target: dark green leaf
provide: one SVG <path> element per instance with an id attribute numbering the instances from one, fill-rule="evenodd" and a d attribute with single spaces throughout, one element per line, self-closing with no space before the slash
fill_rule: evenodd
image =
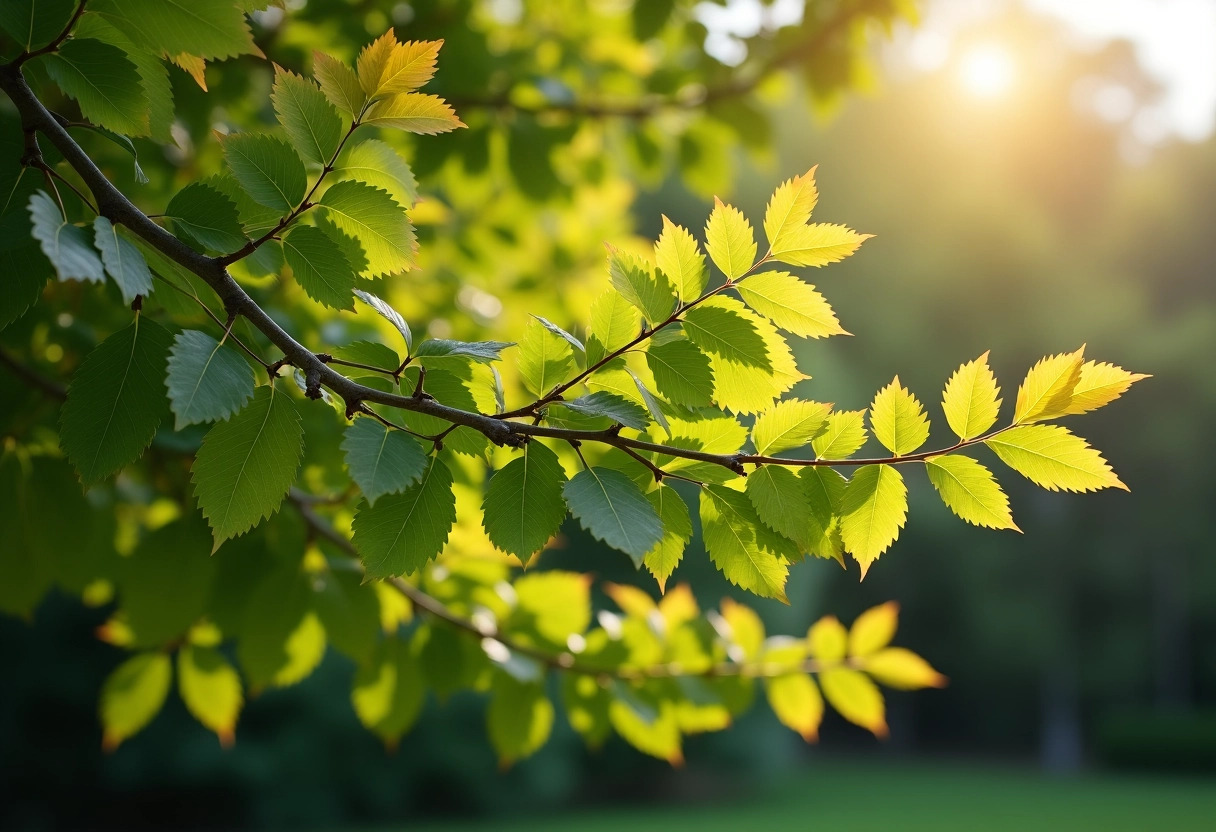
<path id="1" fill-rule="evenodd" d="M 294 210 L 304 197 L 307 187 L 307 174 L 300 158 L 288 143 L 281 139 L 265 134 L 241 133 L 227 136 L 223 142 L 225 157 L 236 180 L 254 201 L 285 215 Z"/>
<path id="2" fill-rule="evenodd" d="M 644 556 L 661 540 L 663 529 L 657 512 L 637 485 L 624 474 L 611 469 L 594 467 L 580 472 L 567 483 L 564 489 L 564 495 L 572 513 L 586 530 L 599 540 L 630 555 L 637 566 L 641 566 Z"/>
<path id="3" fill-rule="evenodd" d="M 314 226 L 301 226 L 294 227 L 284 238 L 283 243 L 286 260 L 296 280 L 309 296 L 318 302 L 333 308 L 349 310 L 354 306 L 352 297 L 356 276 L 342 249 L 322 230 Z"/>
<path id="4" fill-rule="evenodd" d="M 525 448 L 524 453 L 496 472 L 490 480 L 483 505 L 483 522 L 487 536 L 496 547 L 517 557 L 526 564 L 559 529 L 566 513 L 561 490 L 567 478 L 555 453 L 537 441 L 532 441 Z"/>
<path id="5" fill-rule="evenodd" d="M 248 363 L 236 352 L 203 332 L 186 330 L 177 335 L 170 353 L 166 382 L 171 408 L 176 416 L 175 431 L 191 424 L 222 420 L 239 411 L 254 393 L 254 376 Z"/>
<path id="6" fill-rule="evenodd" d="M 455 497 L 452 489 L 453 481 L 449 469 L 437 456 L 433 456 L 421 479 L 403 492 L 381 499 L 376 506 L 361 506 L 353 522 L 354 542 L 364 563 L 367 577 L 371 579 L 414 573 L 440 554 L 456 519 Z"/>
<path id="7" fill-rule="evenodd" d="M 357 419 L 346 429 L 342 446 L 351 477 L 360 488 L 370 505 L 374 505 L 378 497 L 387 494 L 398 493 L 419 479 L 428 466 L 427 457 L 419 443 L 404 432 L 390 428 L 371 417 Z"/>
<path id="8" fill-rule="evenodd" d="M 148 102 L 137 67 L 121 48 L 93 39 L 70 39 L 55 53 L 44 57 L 47 72 L 65 93 L 77 101 L 83 116 L 94 123 L 127 135 L 147 135 L 149 131 L 149 115 Z"/>

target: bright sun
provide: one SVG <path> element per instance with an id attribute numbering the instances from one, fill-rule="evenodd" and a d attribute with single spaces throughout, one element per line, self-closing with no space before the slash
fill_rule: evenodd
<path id="1" fill-rule="evenodd" d="M 1007 48 L 994 44 L 980 44 L 970 48 L 960 57 L 958 68 L 960 82 L 966 90 L 977 97 L 986 98 L 994 98 L 1007 92 L 1013 86 L 1015 71 L 1014 62 Z"/>

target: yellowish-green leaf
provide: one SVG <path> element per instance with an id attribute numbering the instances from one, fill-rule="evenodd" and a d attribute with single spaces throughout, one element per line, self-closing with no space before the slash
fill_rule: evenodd
<path id="1" fill-rule="evenodd" d="M 899 605 L 893 600 L 866 610 L 854 620 L 849 632 L 848 645 L 848 652 L 851 657 L 859 657 L 868 656 L 887 646 L 895 635 L 898 623 Z"/>
<path id="2" fill-rule="evenodd" d="M 814 287 L 786 272 L 773 271 L 761 273 L 747 278 L 738 285 L 739 294 L 750 307 L 771 320 L 782 329 L 798 336 L 816 338 L 849 333 L 843 329 L 830 305 Z"/>
<path id="3" fill-rule="evenodd" d="M 848 632 L 842 623 L 834 616 L 829 615 L 821 618 L 809 628 L 807 638 L 808 648 L 811 656 L 822 663 L 833 663 L 842 661 L 846 655 L 848 640 Z"/>
<path id="4" fill-rule="evenodd" d="M 191 714 L 204 726 L 215 733 L 224 747 L 232 746 L 236 724 L 243 704 L 242 682 L 236 670 L 220 652 L 213 647 L 182 646 L 178 654 L 178 684 L 181 697 Z"/>
<path id="5" fill-rule="evenodd" d="M 902 477 L 895 467 L 888 465 L 863 466 L 854 476 L 847 487 L 841 501 L 841 532 L 845 547 L 860 565 L 863 579 L 871 564 L 894 542 L 905 522 L 907 509 L 907 491 Z"/>
<path id="6" fill-rule="evenodd" d="M 865 410 L 832 412 L 827 419 L 825 428 L 812 439 L 812 447 L 818 459 L 833 460 L 847 459 L 864 445 L 868 436 L 864 422 Z"/>
<path id="7" fill-rule="evenodd" d="M 605 356 L 623 347 L 639 335 L 641 326 L 641 313 L 618 292 L 614 290 L 609 290 L 600 295 L 592 303 L 590 317 L 589 337 L 587 344 L 587 359 L 589 363 L 595 363 Z"/>
<path id="8" fill-rule="evenodd" d="M 662 272 L 656 273 L 650 265 L 632 254 L 608 246 L 608 264 L 612 285 L 623 297 L 637 308 L 653 327 L 663 323 L 675 307 L 676 299 L 671 286 Z"/>
<path id="9" fill-rule="evenodd" d="M 352 683 L 351 701 L 356 714 L 362 724 L 384 741 L 389 748 L 395 748 L 400 738 L 415 722 L 425 702 L 426 688 L 418 658 L 411 653 L 410 645 L 398 638 L 388 638 L 381 643 L 374 659 L 359 669 Z"/>
<path id="10" fill-rule="evenodd" d="M 929 423 L 923 407 L 913 394 L 901 385 L 897 375 L 892 382 L 877 393 L 870 408 L 870 424 L 876 438 L 897 457 L 915 452 L 929 437 Z"/>
<path id="11" fill-rule="evenodd" d="M 772 409 L 757 417 L 752 430 L 752 439 L 759 454 L 768 455 L 806 445 L 823 426 L 831 410 L 832 404 L 794 399 L 779 401 Z"/>
<path id="12" fill-rule="evenodd" d="M 785 559 L 764 545 L 760 535 L 761 522 L 745 494 L 719 486 L 707 486 L 701 490 L 700 513 L 705 544 L 712 560 L 729 581 L 746 590 L 787 603 L 784 589 L 789 567 Z"/>
<path id="13" fill-rule="evenodd" d="M 911 690 L 929 687 L 940 688 L 946 685 L 947 680 L 922 658 L 913 652 L 903 648 L 889 647 L 866 657 L 863 669 L 878 682 L 889 687 L 905 690 Z"/>
<path id="14" fill-rule="evenodd" d="M 1073 392 L 1079 382 L 1085 347 L 1083 344 L 1075 353 L 1060 354 L 1042 359 L 1029 371 L 1018 392 L 1014 420 L 1014 424 L 1028 424 L 1065 415 L 1069 410 Z"/>
<path id="15" fill-rule="evenodd" d="M 1152 377 L 1146 374 L 1131 373 L 1113 364 L 1088 361 L 1082 365 L 1079 378 L 1065 412 L 1066 415 L 1080 414 L 1097 409 L 1119 398 L 1133 383 Z"/>
<path id="16" fill-rule="evenodd" d="M 358 78 L 348 66 L 334 58 L 318 51 L 313 53 L 314 74 L 323 92 L 332 104 L 353 119 L 360 114 L 367 99 L 366 95 L 362 89 Z"/>
<path id="17" fill-rule="evenodd" d="M 765 690 L 770 706 L 781 723 L 801 735 L 806 742 L 815 742 L 818 738 L 818 729 L 823 717 L 824 703 L 818 688 L 811 676 L 801 673 L 793 673 L 765 679 Z"/>
<path id="18" fill-rule="evenodd" d="M 669 486 L 661 485 L 646 495 L 662 522 L 663 535 L 660 541 L 644 556 L 643 563 L 656 579 L 661 593 L 665 590 L 666 582 L 680 561 L 686 546 L 692 536 L 692 526 L 688 507 L 681 496 Z"/>
<path id="19" fill-rule="evenodd" d="M 997 420 L 1000 406 L 999 388 L 988 362 L 989 353 L 985 352 L 976 360 L 963 364 L 948 381 L 944 389 L 942 406 L 947 422 L 961 440 L 973 439 L 991 428 Z"/>
<path id="20" fill-rule="evenodd" d="M 549 330 L 535 319 L 529 319 L 518 347 L 519 370 L 525 384 L 536 397 L 542 397 L 559 384 L 565 381 L 573 374 L 575 363 L 572 349 L 569 343 Z"/>
<path id="21" fill-rule="evenodd" d="M 841 474 L 827 466 L 805 467 L 799 477 L 805 481 L 809 510 L 808 514 L 806 550 L 815 557 L 835 559 L 843 568 L 843 546 L 840 527 L 840 508 L 847 481 Z"/>
<path id="22" fill-rule="evenodd" d="M 818 193 L 814 178 L 816 166 L 803 175 L 796 176 L 778 186 L 767 205 L 763 225 L 771 250 L 780 250 L 789 245 L 789 238 L 808 223 L 818 198 Z"/>
<path id="23" fill-rule="evenodd" d="M 842 225 L 818 223 L 794 228 L 782 236 L 779 249 L 774 247 L 771 256 L 773 260 L 797 266 L 808 266 L 819 267 L 842 260 L 853 254 L 863 242 L 873 235 L 859 233 Z"/>
<path id="24" fill-rule="evenodd" d="M 499 757 L 500 765 L 507 766 L 534 753 L 547 741 L 553 725 L 555 710 L 542 685 L 534 682 L 520 682 L 506 673 L 496 673 L 494 678 L 489 706 L 487 712 L 488 734 Z"/>
<path id="25" fill-rule="evenodd" d="M 721 603 L 721 615 L 729 627 L 729 640 L 741 653 L 737 660 L 753 661 L 759 658 L 765 639 L 765 628 L 762 620 L 753 609 L 729 598 L 724 598 Z"/>
<path id="26" fill-rule="evenodd" d="M 442 40 L 434 41 L 412 41 L 404 43 L 396 43 L 384 64 L 374 96 L 385 96 L 402 94 L 411 92 L 426 84 L 434 75 L 439 51 L 443 44 Z"/>
<path id="27" fill-rule="evenodd" d="M 442 99 L 436 96 L 417 93 L 406 93 L 378 101 L 369 108 L 363 123 L 384 128 L 394 128 L 421 135 L 432 135 L 449 132 L 466 126 L 456 115 L 453 109 Z"/>
<path id="28" fill-rule="evenodd" d="M 739 210 L 723 203 L 715 197 L 715 206 L 706 225 L 706 248 L 715 265 L 731 280 L 737 280 L 751 269 L 755 261 L 757 246 L 751 225 Z"/>
<path id="29" fill-rule="evenodd" d="M 1083 439 L 1059 425 L 1032 425 L 1013 428 L 985 442 L 1003 462 L 1035 483 L 1051 491 L 1060 490 L 1075 492 L 1086 492 L 1111 487 L 1129 490 L 1117 477 L 1105 459 Z"/>
<path id="30" fill-rule="evenodd" d="M 655 257 L 659 271 L 669 280 L 680 301 L 686 302 L 698 298 L 705 290 L 708 278 L 704 257 L 697 242 L 690 232 L 663 216 L 663 230 L 655 246 Z"/>
<path id="31" fill-rule="evenodd" d="M 966 522 L 990 528 L 1020 530 L 1013 521 L 1007 498 L 990 470 L 972 458 L 961 454 L 952 454 L 930 458 L 925 463 L 928 477 L 948 508 Z"/>
<path id="32" fill-rule="evenodd" d="M 870 731 L 880 738 L 885 738 L 888 733 L 885 717 L 885 707 L 882 694 L 870 678 L 860 671 L 844 668 L 836 668 L 820 673 L 819 680 L 828 703 L 847 720 Z"/>
<path id="33" fill-rule="evenodd" d="M 103 731 L 103 748 L 110 751 L 116 749 L 122 742 L 138 733 L 161 710 L 171 685 L 172 670 L 169 655 L 159 652 L 146 652 L 134 656 L 117 667 L 106 679 L 100 695 L 100 714 Z"/>

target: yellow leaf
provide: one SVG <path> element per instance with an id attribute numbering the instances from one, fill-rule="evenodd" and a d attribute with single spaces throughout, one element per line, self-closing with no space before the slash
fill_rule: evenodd
<path id="1" fill-rule="evenodd" d="M 818 459 L 835 460 L 846 459 L 864 445 L 868 435 L 864 425 L 865 410 L 834 412 L 828 416 L 826 427 L 812 441 L 812 446 Z"/>
<path id="2" fill-rule="evenodd" d="M 847 720 L 870 731 L 880 738 L 885 738 L 888 733 L 885 717 L 885 707 L 882 694 L 872 680 L 862 672 L 845 668 L 836 668 L 821 672 L 819 680 L 828 703 Z"/>
<path id="3" fill-rule="evenodd" d="M 890 601 L 867 610 L 855 619 L 849 633 L 849 655 L 853 657 L 867 656 L 887 646 L 897 630 L 899 606 L 896 602 Z"/>
<path id="4" fill-rule="evenodd" d="M 731 657 L 749 661 L 754 660 L 759 656 L 765 637 L 765 629 L 762 621 L 754 610 L 729 598 L 724 598 L 721 603 L 721 616 L 730 627 L 730 640 L 742 653 L 742 657 Z"/>
<path id="5" fill-rule="evenodd" d="M 416 93 L 406 93 L 379 101 L 369 108 L 363 123 L 381 127 L 401 129 L 415 134 L 432 135 L 443 133 L 466 126 L 444 100 L 435 96 Z"/>
<path id="6" fill-rule="evenodd" d="M 384 70 L 398 45 L 394 32 L 390 29 L 372 43 L 367 45 L 361 52 L 357 60 L 357 71 L 360 84 L 364 92 L 369 98 L 375 96 L 379 89 Z"/>
<path id="7" fill-rule="evenodd" d="M 947 679 L 931 667 L 923 658 L 904 648 L 886 648 L 866 658 L 863 669 L 880 683 L 893 688 L 908 690 L 930 687 L 940 688 L 946 686 Z"/>
<path id="8" fill-rule="evenodd" d="M 841 503 L 841 534 L 846 549 L 860 565 L 863 580 L 872 563 L 894 542 L 905 522 L 907 509 L 907 490 L 901 475 L 892 465 L 867 465 L 858 470 L 846 488 Z"/>
<path id="9" fill-rule="evenodd" d="M 819 267 L 842 260 L 853 254 L 863 242 L 874 235 L 859 233 L 842 225 L 820 223 L 797 227 L 782 235 L 780 248 L 774 247 L 770 258 L 790 265 Z"/>
<path id="10" fill-rule="evenodd" d="M 1060 354 L 1042 359 L 1029 371 L 1018 392 L 1015 410 L 1014 424 L 1027 424 L 1064 415 L 1068 412 L 1073 392 L 1079 381 L 1085 345 L 1075 352 L 1067 354 Z"/>
<path id="11" fill-rule="evenodd" d="M 778 249 L 783 245 L 785 236 L 795 229 L 805 226 L 809 221 L 818 197 L 814 176 L 817 165 L 804 174 L 793 178 L 783 183 L 776 189 L 767 206 L 763 226 L 770 245 L 770 251 Z"/>
<path id="12" fill-rule="evenodd" d="M 715 206 L 706 225 L 706 244 L 709 255 L 717 267 L 731 280 L 737 280 L 751 269 L 755 260 L 757 246 L 751 225 L 739 210 L 723 203 L 715 197 Z"/>
<path id="13" fill-rule="evenodd" d="M 178 652 L 178 681 L 180 694 L 188 710 L 207 728 L 218 735 L 221 745 L 228 747 L 233 744 L 235 726 L 243 703 L 242 684 L 238 673 L 219 651 L 212 648 L 185 646 Z"/>
<path id="14" fill-rule="evenodd" d="M 434 41 L 413 41 L 402 44 L 396 44 L 384 65 L 374 98 L 412 92 L 427 83 L 434 76 L 439 49 L 443 46 L 443 39 Z"/>
<path id="15" fill-rule="evenodd" d="M 602 587 L 604 591 L 626 615 L 645 618 L 656 609 L 656 604 L 650 595 L 640 588 L 629 585 L 606 582 Z"/>
<path id="16" fill-rule="evenodd" d="M 963 440 L 975 438 L 991 428 L 998 418 L 1000 403 L 999 388 L 988 363 L 988 351 L 975 360 L 963 364 L 948 381 L 944 391 L 942 405 L 946 419 L 952 430 Z"/>
<path id="17" fill-rule="evenodd" d="M 171 57 L 172 62 L 192 77 L 196 84 L 204 91 L 208 90 L 205 75 L 206 64 L 204 59 L 198 56 L 182 53 Z"/>
<path id="18" fill-rule="evenodd" d="M 1111 487 L 1129 490 L 1118 478 L 1104 458 L 1083 439 L 1074 435 L 1065 428 L 1057 425 L 1033 425 L 1010 429 L 985 442 L 1002 461 L 1038 485 L 1052 491 L 1059 490 L 1085 492 Z"/>
<path id="19" fill-rule="evenodd" d="M 708 277 L 705 261 L 696 240 L 689 231 L 673 223 L 664 214 L 662 232 L 655 246 L 655 257 L 658 268 L 673 286 L 680 301 L 685 302 L 696 299 L 704 292 Z"/>
<path id="20" fill-rule="evenodd" d="M 870 409 L 870 425 L 875 437 L 896 456 L 902 456 L 917 450 L 929 437 L 929 423 L 922 405 L 907 389 L 901 386 L 897 375 L 891 384 L 877 392 Z"/>
<path id="21" fill-rule="evenodd" d="M 658 604 L 658 609 L 670 631 L 681 624 L 694 619 L 700 615 L 699 607 L 688 583 L 681 583 L 663 595 Z"/>
<path id="22" fill-rule="evenodd" d="M 799 672 L 765 679 L 765 689 L 770 706 L 781 723 L 801 735 L 806 742 L 815 742 L 818 738 L 818 730 L 824 711 L 824 702 L 817 686 L 810 676 Z"/>
<path id="23" fill-rule="evenodd" d="M 751 276 L 740 282 L 737 287 L 739 294 L 748 305 L 782 329 L 798 336 L 816 338 L 850 334 L 840 326 L 838 318 L 825 298 L 813 287 L 787 272 L 771 271 Z"/>
<path id="24" fill-rule="evenodd" d="M 1119 398 L 1134 383 L 1152 376 L 1145 374 L 1131 373 L 1113 364 L 1088 361 L 1082 365 L 1079 378 L 1065 412 L 1068 415 L 1080 414 L 1097 409 Z"/>
<path id="25" fill-rule="evenodd" d="M 812 625 L 808 631 L 807 639 L 810 653 L 817 660 L 824 663 L 832 663 L 845 659 L 848 641 L 848 632 L 840 621 L 834 616 L 829 615 L 820 619 Z"/>
<path id="26" fill-rule="evenodd" d="M 1012 519 L 1007 498 L 989 469 L 970 457 L 960 454 L 951 454 L 926 460 L 926 471 L 930 480 L 948 508 L 960 518 L 972 524 L 996 529 L 1011 529 L 1020 531 Z"/>
<path id="27" fill-rule="evenodd" d="M 753 442 L 759 455 L 768 455 L 806 445 L 824 424 L 831 409 L 832 404 L 794 399 L 779 401 L 773 408 L 761 414 L 755 421 L 752 432 Z"/>
<path id="28" fill-rule="evenodd" d="M 117 667 L 107 678 L 102 688 L 99 705 L 100 715 L 103 728 L 103 749 L 113 751 L 125 740 L 139 732 L 162 708 L 171 683 L 172 668 L 168 654 L 157 652 L 145 652 L 133 656 Z"/>

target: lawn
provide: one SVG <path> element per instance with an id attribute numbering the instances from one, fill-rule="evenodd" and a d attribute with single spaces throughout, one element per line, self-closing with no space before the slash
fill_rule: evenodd
<path id="1" fill-rule="evenodd" d="M 484 821 L 409 827 L 434 832 L 496 829 L 505 832 L 597 832 L 617 829 L 632 832 L 737 832 L 817 829 L 849 832 L 973 830 L 984 832 L 1067 830 L 1205 832 L 1216 830 L 1216 779 L 1190 779 L 1123 775 L 1083 775 L 1075 777 L 1050 777 L 1031 770 L 915 764 L 885 765 L 846 763 L 808 769 L 803 776 L 774 787 L 770 794 L 739 802 L 654 808 L 594 808 L 580 812 L 498 822 Z"/>

